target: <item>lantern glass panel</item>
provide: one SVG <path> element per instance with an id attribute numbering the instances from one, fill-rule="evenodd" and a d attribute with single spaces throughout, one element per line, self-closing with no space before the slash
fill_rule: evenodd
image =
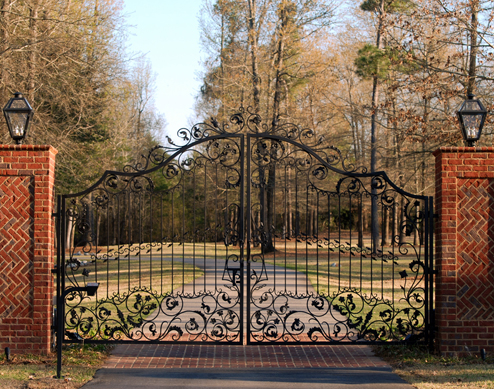
<path id="1" fill-rule="evenodd" d="M 29 116 L 29 113 L 12 113 L 12 112 L 8 114 L 8 115 L 11 126 L 12 134 L 14 137 L 22 136 L 24 133 Z"/>
<path id="2" fill-rule="evenodd" d="M 24 99 L 20 99 L 16 98 L 17 99 L 13 99 L 11 104 L 9 108 L 18 109 L 28 109 L 30 108 L 26 101 Z"/>
<path id="3" fill-rule="evenodd" d="M 479 133 L 480 127 L 482 120 L 482 115 L 476 114 L 462 114 L 463 121 L 465 130 L 465 134 L 468 140 L 469 139 L 475 139 L 479 137 Z"/>
<path id="4" fill-rule="evenodd" d="M 469 111 L 482 111 L 482 107 L 479 102 L 480 101 L 474 100 L 466 100 L 464 106 L 462 110 Z"/>

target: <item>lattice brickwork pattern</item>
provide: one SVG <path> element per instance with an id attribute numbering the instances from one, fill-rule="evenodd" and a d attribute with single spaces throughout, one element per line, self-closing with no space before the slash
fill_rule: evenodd
<path id="1" fill-rule="evenodd" d="M 457 317 L 462 320 L 485 320 L 494 319 L 494 188 L 494 179 L 458 179 L 457 184 L 458 207 L 457 270 Z"/>
<path id="2" fill-rule="evenodd" d="M 441 148 L 434 153 L 436 160 L 436 199 L 435 212 L 437 216 L 435 232 L 436 240 L 436 268 L 438 272 L 436 280 L 436 306 L 437 346 L 443 354 L 452 355 L 467 354 L 471 352 L 477 353 L 484 348 L 490 353 L 494 352 L 494 148 L 462 148 Z"/>
<path id="3" fill-rule="evenodd" d="M 27 176 L 21 177 L 0 176 L 0 258 L 6 258 L 0 264 L 0 278 L 2 282 L 0 286 L 0 318 L 19 318 L 32 317 L 33 311 L 33 265 L 34 243 L 33 239 L 34 217 L 33 201 L 34 189 L 32 177 Z"/>
<path id="4" fill-rule="evenodd" d="M 51 321 L 53 286 L 53 278 L 51 272 L 53 265 L 53 224 L 52 220 L 54 173 L 56 150 L 49 146 L 14 146 L 0 145 L 0 351 L 9 346 L 13 353 L 46 353 L 50 352 L 51 334 Z"/>

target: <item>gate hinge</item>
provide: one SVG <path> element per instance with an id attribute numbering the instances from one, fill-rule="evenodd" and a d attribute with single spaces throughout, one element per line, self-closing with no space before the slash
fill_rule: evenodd
<path id="1" fill-rule="evenodd" d="M 58 217 L 59 216 L 58 212 L 53 212 L 52 215 L 52 217 Z"/>
<path id="2" fill-rule="evenodd" d="M 434 213 L 433 216 L 435 218 L 439 218 L 439 214 L 438 213 Z"/>
<path id="3" fill-rule="evenodd" d="M 429 274 L 438 275 L 438 270 L 436 269 L 429 269 Z"/>
<path id="4" fill-rule="evenodd" d="M 51 268 L 51 273 L 53 274 L 57 274 L 58 270 L 58 268 L 56 264 L 52 270 Z"/>

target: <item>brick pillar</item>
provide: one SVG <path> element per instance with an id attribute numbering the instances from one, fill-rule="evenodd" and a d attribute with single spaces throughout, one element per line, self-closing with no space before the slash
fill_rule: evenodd
<path id="1" fill-rule="evenodd" d="M 50 146 L 18 145 L 0 145 L 0 353 L 8 346 L 12 353 L 29 353 L 46 354 L 50 351 L 52 314 L 53 278 L 51 272 L 54 258 L 53 192 L 56 149 Z"/>
<path id="2" fill-rule="evenodd" d="M 436 160 L 436 211 L 438 218 L 436 225 L 436 265 L 438 272 L 436 280 L 436 323 L 438 330 L 436 336 L 438 347 L 442 354 L 451 356 L 478 353 L 484 348 L 489 353 L 494 353 L 494 148 L 490 147 L 475 148 L 471 147 L 444 147 L 434 153 Z"/>

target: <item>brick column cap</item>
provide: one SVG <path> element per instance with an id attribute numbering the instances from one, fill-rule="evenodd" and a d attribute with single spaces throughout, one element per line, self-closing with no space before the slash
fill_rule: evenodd
<path id="1" fill-rule="evenodd" d="M 440 148 L 434 151 L 432 155 L 436 156 L 442 153 L 449 153 L 468 152 L 473 153 L 478 152 L 476 153 L 485 152 L 494 152 L 494 147 L 440 147 Z"/>
<path id="2" fill-rule="evenodd" d="M 20 145 L 14 144 L 16 145 L 8 144 L 10 145 L 0 144 L 0 151 L 3 150 L 9 150 L 30 151 L 48 151 L 48 150 L 57 155 L 58 151 L 58 150 L 52 146 L 50 145 Z"/>

